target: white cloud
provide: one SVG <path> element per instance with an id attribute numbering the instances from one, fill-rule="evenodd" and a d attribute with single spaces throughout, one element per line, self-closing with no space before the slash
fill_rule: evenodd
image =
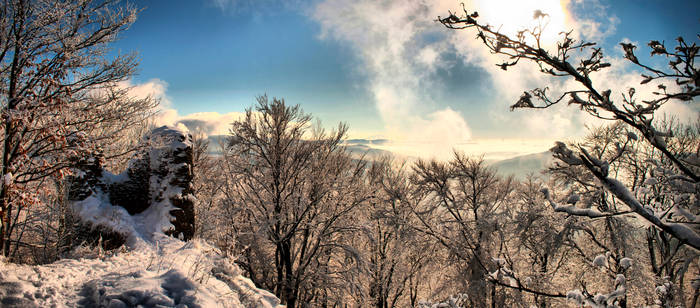
<path id="1" fill-rule="evenodd" d="M 233 122 L 244 118 L 245 113 L 239 112 L 220 113 L 216 112 L 199 112 L 197 113 L 190 114 L 183 116 L 179 116 L 176 123 L 187 126 L 192 131 L 198 131 L 210 136 L 213 135 L 226 135 Z"/>
<path id="2" fill-rule="evenodd" d="M 177 110 L 172 107 L 172 103 L 170 99 L 166 94 L 168 85 L 165 81 L 155 78 L 147 81 L 146 83 L 134 84 L 132 80 L 124 81 L 120 83 L 121 87 L 129 89 L 129 95 L 136 98 L 142 98 L 151 97 L 156 99 L 160 102 L 157 108 L 157 113 L 153 120 L 156 125 L 174 125 L 178 116 Z"/>
<path id="3" fill-rule="evenodd" d="M 435 73 L 438 68 L 450 67 L 444 56 L 455 52 L 465 63 L 483 68 L 490 76 L 499 92 L 493 94 L 493 114 L 504 125 L 524 127 L 533 124 L 532 117 L 525 119 L 518 113 L 507 113 L 508 108 L 525 90 L 550 82 L 549 78 L 541 74 L 535 65 L 525 63 L 503 73 L 495 64 L 502 62 L 498 56 L 494 56 L 475 39 L 473 31 L 457 31 L 447 30 L 435 21 L 439 15 L 445 15 L 451 10 L 459 9 L 459 3 L 447 0 L 439 1 L 416 0 L 408 1 L 354 1 L 326 0 L 317 6 L 313 16 L 322 25 L 322 38 L 333 38 L 348 44 L 356 50 L 364 64 L 362 68 L 367 77 L 367 88 L 374 97 L 376 107 L 391 137 L 398 139 L 417 139 L 444 140 L 444 143 L 457 143 L 471 137 L 470 129 L 461 115 L 453 111 L 455 106 L 448 106 L 443 102 L 433 100 L 438 93 L 445 90 Z M 515 31 L 532 24 L 532 15 L 535 9 L 544 8 L 548 9 L 552 26 L 547 35 L 551 36 L 550 43 L 554 43 L 554 38 L 560 30 L 554 27 L 565 24 L 565 15 L 559 1 L 520 1 L 507 4 L 482 1 L 469 4 L 487 21 L 504 23 L 503 31 Z M 574 126 L 572 121 L 567 121 L 565 111 L 555 115 L 546 112 L 538 116 L 538 123 L 555 123 L 562 128 L 560 136 L 568 134 Z M 462 120 L 440 123 L 429 116 L 436 113 L 449 114 Z M 540 129 L 540 133 L 551 137 L 552 129 Z M 506 10 L 506 6 L 515 6 L 516 10 Z M 424 137 L 430 132 L 434 132 L 434 136 Z M 449 129 L 443 129 L 446 125 L 454 125 Z M 434 129 L 429 125 L 435 125 L 440 128 Z M 452 134 L 440 134 L 447 131 Z"/>
<path id="4" fill-rule="evenodd" d="M 495 65 L 503 62 L 504 58 L 489 52 L 470 30 L 447 30 L 434 20 L 439 16 L 462 9 L 457 1 L 449 0 L 430 1 L 424 0 L 345 1 L 341 0 L 325 0 L 316 6 L 313 17 L 322 27 L 322 38 L 332 38 L 347 44 L 355 50 L 364 65 L 360 68 L 367 78 L 367 88 L 374 98 L 376 106 L 391 138 L 410 140 L 440 140 L 444 143 L 453 144 L 471 136 L 469 127 L 460 114 L 453 111 L 456 106 L 434 100 L 435 94 L 445 90 L 435 74 L 437 68 L 450 68 L 445 56 L 454 52 L 467 65 L 480 67 L 488 74 L 497 93 L 492 93 L 489 116 L 501 127 L 495 129 L 522 137 L 541 138 L 563 138 L 585 134 L 585 125 L 599 125 L 605 122 L 565 104 L 544 111 L 538 110 L 508 112 L 508 106 L 514 103 L 525 90 L 548 86 L 553 95 L 569 89 L 580 89 L 580 85 L 572 80 L 552 77 L 541 73 L 537 65 L 523 61 L 505 72 Z M 537 8 L 547 14 L 547 26 L 543 35 L 544 49 L 553 50 L 561 31 L 574 30 L 574 36 L 597 42 L 613 34 L 620 20 L 597 0 L 574 1 L 542 0 L 523 1 L 469 1 L 465 4 L 470 11 L 479 11 L 479 21 L 495 26 L 502 32 L 513 36 L 519 29 L 534 26 L 533 13 Z M 639 85 L 640 78 L 614 50 L 608 50 L 605 57 L 614 67 L 595 74 L 593 78 L 595 85 L 602 89 L 611 88 L 616 101 L 621 102 L 621 93 L 631 86 L 637 87 L 637 94 L 649 97 L 656 86 L 643 87 Z M 677 114 L 689 113 L 697 118 L 697 112 L 683 103 L 668 103 L 663 110 Z"/>
<path id="5" fill-rule="evenodd" d="M 578 29 L 577 33 L 581 34 L 586 39 L 592 41 L 600 41 L 614 33 L 616 29 L 616 25 L 620 23 L 619 19 L 614 16 L 606 18 L 605 23 L 597 21 L 590 19 L 586 19 L 576 22 L 576 29 Z"/>
<path id="6" fill-rule="evenodd" d="M 168 83 L 159 79 L 152 79 L 144 83 L 134 85 L 132 81 L 122 82 L 121 86 L 129 89 L 129 94 L 134 97 L 143 98 L 150 96 L 159 100 L 158 112 L 153 121 L 155 125 L 159 126 L 164 125 L 178 126 L 186 128 L 191 131 L 204 133 L 206 135 L 226 135 L 231 124 L 235 121 L 243 118 L 244 113 L 240 112 L 218 113 L 220 112 L 201 112 L 185 115 L 180 115 L 178 111 L 172 106 L 172 101 L 167 95 Z"/>
<path id="7" fill-rule="evenodd" d="M 433 21 L 437 15 L 431 1 L 383 1 L 365 0 L 357 1 L 329 0 L 319 4 L 312 15 L 322 26 L 322 37 L 335 39 L 348 44 L 355 50 L 363 64 L 360 70 L 367 78 L 367 88 L 374 98 L 376 108 L 382 118 L 389 138 L 397 140 L 406 140 L 437 141 L 441 151 L 453 144 L 467 140 L 471 137 L 471 132 L 462 115 L 450 108 L 439 108 L 433 98 L 433 91 L 437 86 L 434 75 L 436 68 L 444 66 L 441 57 L 448 45 L 444 41 L 430 42 L 425 40 L 424 33 L 436 33 L 441 30 Z"/>
<path id="8" fill-rule="evenodd" d="M 620 19 L 616 16 L 609 13 L 609 6 L 597 0 L 578 0 L 574 1 L 568 1 L 562 2 L 567 9 L 567 24 L 571 25 L 571 28 L 576 30 L 573 34 L 576 38 L 582 38 L 586 40 L 598 42 L 603 40 L 616 32 Z M 572 11 L 580 14 L 573 16 Z"/>

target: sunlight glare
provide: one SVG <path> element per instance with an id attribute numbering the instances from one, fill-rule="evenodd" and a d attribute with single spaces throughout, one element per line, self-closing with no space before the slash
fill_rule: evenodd
<path id="1" fill-rule="evenodd" d="M 516 32 L 527 28 L 532 28 L 538 25 L 538 21 L 534 18 L 536 9 L 547 15 L 542 19 L 546 25 L 542 38 L 542 43 L 546 46 L 555 43 L 560 36 L 560 32 L 569 30 L 566 24 L 567 19 L 566 6 L 566 1 L 552 0 L 525 0 L 503 1 L 490 1 L 474 1 L 471 9 L 467 3 L 465 3 L 470 10 L 474 8 L 478 11 L 481 21 L 487 23 L 496 29 L 500 29 L 500 32 L 509 35 L 515 35 Z"/>

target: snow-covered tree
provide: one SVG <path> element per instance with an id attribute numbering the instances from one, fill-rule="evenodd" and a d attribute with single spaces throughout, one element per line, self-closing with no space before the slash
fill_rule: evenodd
<path id="1" fill-rule="evenodd" d="M 697 198 L 700 186 L 700 146 L 697 136 L 672 129 L 659 120 L 660 108 L 669 101 L 676 100 L 692 104 L 700 93 L 700 75 L 696 62 L 700 47 L 679 37 L 673 50 L 667 50 L 664 42 L 650 41 L 651 57 L 663 57 L 669 61 L 666 68 L 654 67 L 635 56 L 636 45 L 621 42 L 625 59 L 642 71 L 642 85 L 653 83 L 657 88 L 649 95 L 640 95 L 633 84 L 623 89 L 609 89 L 596 83 L 596 75 L 610 66 L 596 44 L 575 39 L 570 32 L 562 32 L 554 50 L 546 50 L 541 39 L 547 16 L 541 12 L 534 17 L 541 22 L 535 27 L 523 30 L 511 37 L 478 20 L 479 14 L 463 8 L 462 13 L 438 19 L 449 29 L 471 29 L 477 32 L 477 37 L 492 53 L 502 55 L 505 61 L 498 65 L 504 70 L 523 62 L 534 62 L 543 74 L 571 80 L 575 86 L 556 91 L 544 86 L 525 92 L 511 108 L 545 109 L 558 104 L 567 103 L 598 119 L 612 121 L 614 125 L 596 130 L 583 142 L 568 144 L 558 141 L 551 150 L 558 161 L 552 170 L 554 184 L 565 189 L 563 196 L 555 197 L 552 189 L 542 189 L 547 203 L 556 212 L 591 220 L 587 228 L 577 231 L 580 237 L 589 237 L 595 248 L 607 251 L 601 258 L 595 257 L 592 263 L 601 263 L 604 259 L 617 276 L 611 296 L 596 296 L 573 290 L 566 295 L 579 304 L 588 306 L 624 305 L 627 290 L 625 277 L 631 254 L 648 258 L 663 295 L 657 304 L 668 305 L 679 301 L 668 301 L 671 293 L 667 279 L 686 272 L 695 261 L 700 240 L 696 214 L 700 214 Z M 592 257 L 581 247 L 576 247 L 582 258 Z M 637 240 L 646 237 L 647 246 Z M 647 256 L 639 253 L 643 250 L 649 250 Z M 613 93 L 622 93 L 618 100 Z M 695 306 L 696 295 L 692 301 Z"/>
<path id="2" fill-rule="evenodd" d="M 509 222 L 509 204 L 512 200 L 514 189 L 514 182 L 512 178 L 500 178 L 494 170 L 486 166 L 483 159 L 469 157 L 456 152 L 454 157 L 450 162 L 430 161 L 420 161 L 415 164 L 413 181 L 416 188 L 415 198 L 422 201 L 414 212 L 419 221 L 416 228 L 431 237 L 444 248 L 453 268 L 457 273 L 454 280 L 468 297 L 469 305 L 475 307 L 483 307 L 490 303 L 499 306 L 504 304 L 503 292 L 496 290 L 498 286 L 488 282 L 487 275 L 498 267 L 491 256 L 497 255 L 504 246 L 504 234 L 501 232 Z"/>
<path id="3" fill-rule="evenodd" d="M 0 169 L 3 180 L 0 189 L 0 214 L 2 221 L 0 232 L 0 245 L 3 255 L 8 256 L 13 244 L 19 243 L 12 236 L 22 211 L 28 207 L 41 205 L 39 196 L 47 186 L 43 181 L 52 177 L 61 178 L 83 155 L 97 151 L 99 146 L 118 136 L 133 124 L 141 122 L 152 113 L 155 102 L 151 99 L 135 99 L 129 97 L 127 89 L 117 84 L 132 75 L 138 63 L 134 55 L 121 55 L 111 58 L 109 44 L 135 20 L 137 9 L 118 0 L 89 0 L 67 1 L 43 0 L 3 0 L 0 12 L 0 104 L 2 108 L 0 131 L 2 146 L 2 158 Z"/>
<path id="4" fill-rule="evenodd" d="M 564 32 L 554 52 L 543 50 L 541 40 L 543 24 L 518 32 L 517 37 L 512 38 L 488 25 L 479 23 L 477 12 L 469 12 L 465 7 L 461 15 L 450 14 L 447 18 L 440 18 L 441 23 L 451 29 L 474 29 L 485 46 L 494 53 L 506 56 L 507 61 L 499 65 L 505 70 L 510 66 L 517 65 L 521 60 L 535 62 L 544 74 L 572 79 L 577 82 L 579 88 L 563 91 L 561 95 L 552 96 L 547 87 L 526 91 L 511 108 L 547 108 L 563 102 L 576 106 L 592 116 L 600 119 L 622 122 L 630 128 L 629 139 L 637 139 L 639 135 L 671 162 L 675 180 L 693 184 L 700 182 L 699 168 L 697 151 L 684 153 L 674 153 L 669 150 L 667 140 L 670 136 L 666 132 L 660 131 L 654 122 L 655 116 L 660 107 L 671 100 L 692 101 L 700 94 L 700 73 L 695 63 L 700 47 L 679 37 L 675 48 L 669 52 L 663 43 L 652 41 L 648 44 L 651 49 L 651 55 L 665 57 L 670 60 L 668 69 L 655 68 L 641 62 L 635 55 L 636 46 L 630 43 L 621 43 L 626 59 L 644 71 L 642 85 L 653 81 L 658 83 L 658 90 L 649 97 L 637 97 L 634 86 L 627 89 L 607 89 L 594 86 L 595 73 L 611 66 L 605 59 L 601 48 L 596 48 L 594 43 L 578 41 L 571 36 L 571 32 Z M 590 172 L 606 189 L 624 203 L 637 215 L 682 242 L 696 249 L 700 249 L 700 237 L 693 222 L 662 217 L 646 209 L 626 186 L 610 176 L 608 167 L 610 162 L 598 159 L 584 147 L 569 149 L 565 144 L 561 143 L 552 150 L 557 158 L 568 165 L 580 165 Z M 621 101 L 615 101 L 611 95 L 612 91 L 623 92 Z M 676 83 L 679 87 L 663 85 L 669 82 Z M 536 18 L 547 18 L 542 13 Z M 583 58 L 577 63 L 573 62 L 579 57 Z M 571 212 L 575 215 L 588 214 Z"/>
<path id="5" fill-rule="evenodd" d="M 348 267 L 343 275 L 346 283 L 346 291 L 352 299 L 353 306 L 362 306 L 382 308 L 399 307 L 415 307 L 420 299 L 430 297 L 429 290 L 430 272 L 436 269 L 433 257 L 436 246 L 433 240 L 414 228 L 419 223 L 413 212 L 419 201 L 413 197 L 414 187 L 410 180 L 410 170 L 405 163 L 397 165 L 387 156 L 372 162 L 368 172 L 369 179 L 368 183 L 373 195 L 356 213 L 355 220 L 359 225 L 360 232 L 346 238 L 346 243 L 356 249 L 362 258 L 361 266 L 357 268 Z"/>
<path id="6" fill-rule="evenodd" d="M 356 251 L 339 241 L 342 236 L 354 230 L 351 212 L 369 197 L 364 182 L 365 162 L 353 159 L 339 146 L 347 128 L 341 124 L 335 132 L 328 134 L 318 127 L 310 127 L 311 116 L 304 113 L 299 106 L 289 106 L 281 99 L 268 100 L 267 96 L 261 96 L 256 107 L 247 110 L 244 120 L 233 122 L 224 155 L 229 175 L 227 182 L 225 205 L 235 217 L 236 237 L 242 247 L 241 255 L 238 262 L 256 284 L 272 290 L 288 307 L 295 307 L 301 303 L 324 303 L 339 295 L 333 288 L 337 280 L 337 269 L 357 256 Z"/>

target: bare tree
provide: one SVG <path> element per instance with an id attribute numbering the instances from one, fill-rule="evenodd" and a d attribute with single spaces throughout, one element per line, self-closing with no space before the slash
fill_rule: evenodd
<path id="1" fill-rule="evenodd" d="M 349 216 L 353 210 L 368 198 L 363 181 L 366 163 L 354 160 L 339 146 L 347 128 L 341 124 L 336 132 L 328 135 L 318 128 L 310 130 L 311 116 L 303 113 L 299 106 L 287 106 L 283 100 L 273 99 L 271 103 L 266 96 L 261 96 L 255 109 L 247 109 L 245 119 L 233 123 L 225 152 L 226 162 L 231 173 L 226 201 L 239 220 L 237 239 L 245 246 L 239 263 L 256 284 L 269 288 L 290 308 L 300 303 L 323 302 L 329 297 L 325 287 L 332 285 L 340 256 L 352 258 L 354 251 L 339 242 L 340 236 L 354 229 Z"/>
<path id="2" fill-rule="evenodd" d="M 413 198 L 414 187 L 410 180 L 410 171 L 405 164 L 395 165 L 389 157 L 383 157 L 371 163 L 368 173 L 372 197 L 357 211 L 355 219 L 361 227 L 359 233 L 347 238 L 347 243 L 358 251 L 362 257 L 362 266 L 355 270 L 351 267 L 345 270 L 346 291 L 353 299 L 355 305 L 381 308 L 398 307 L 416 307 L 418 300 L 429 296 L 429 272 L 433 267 L 435 244 L 431 239 L 415 229 L 418 221 L 413 212 L 419 201 Z"/>
<path id="3" fill-rule="evenodd" d="M 417 199 L 425 200 L 414 212 L 419 220 L 418 229 L 433 238 L 445 248 L 459 273 L 457 281 L 464 283 L 459 287 L 467 292 L 470 307 L 484 307 L 489 303 L 496 306 L 504 305 L 503 293 L 497 290 L 497 285 L 488 282 L 487 276 L 498 267 L 492 259 L 503 248 L 504 240 L 502 231 L 509 220 L 509 203 L 512 199 L 514 188 L 513 178 L 500 178 L 493 169 L 488 168 L 482 159 L 470 158 L 456 152 L 454 158 L 448 163 L 433 161 L 420 161 L 415 165 L 413 182 L 416 186 Z"/>
<path id="4" fill-rule="evenodd" d="M 657 82 L 657 89 L 650 97 L 639 97 L 634 87 L 623 89 L 608 89 L 595 86 L 596 73 L 610 66 L 595 43 L 578 41 L 572 37 L 571 32 L 561 32 L 562 37 L 553 52 L 544 49 L 541 38 L 547 14 L 534 14 L 540 22 L 536 27 L 520 31 L 512 38 L 478 21 L 478 13 L 463 9 L 460 15 L 452 14 L 438 20 L 449 29 L 475 29 L 479 40 L 493 53 L 503 55 L 506 60 L 498 66 L 505 70 L 523 60 L 533 62 L 538 65 L 542 73 L 575 81 L 578 87 L 553 95 L 546 86 L 525 92 L 510 109 L 527 108 L 544 109 L 563 102 L 576 106 L 593 117 L 620 123 L 593 134 L 594 139 L 571 145 L 558 142 L 551 150 L 560 162 L 554 169 L 555 179 L 571 190 L 564 199 L 556 200 L 549 189 L 543 190 L 548 203 L 555 211 L 605 222 L 603 229 L 584 229 L 581 234 L 592 239 L 599 249 L 607 250 L 606 258 L 614 265 L 613 271 L 623 278 L 616 279 L 614 291 L 598 299 L 610 303 L 624 304 L 626 287 L 624 273 L 629 265 L 626 258 L 632 248 L 640 248 L 630 235 L 641 226 L 628 218 L 636 216 L 652 226 L 647 236 L 652 268 L 660 265 L 655 256 L 664 255 L 660 264 L 671 265 L 679 248 L 684 245 L 700 250 L 700 239 L 696 221 L 700 208 L 695 200 L 700 184 L 698 157 L 700 150 L 696 137 L 688 138 L 674 135 L 672 130 L 656 121 L 659 108 L 671 100 L 694 101 L 700 92 L 700 76 L 695 63 L 700 47 L 679 37 L 674 51 L 668 51 L 663 43 L 652 41 L 647 45 L 651 48 L 651 56 L 661 56 L 670 60 L 668 69 L 655 68 L 640 61 L 635 54 L 636 45 L 621 42 L 626 59 L 642 70 L 642 84 Z M 589 294 L 573 292 L 571 298 L 582 304 L 597 305 L 602 303 Z M 685 193 L 676 198 L 669 198 L 658 194 L 649 194 L 648 185 L 657 185 L 651 189 Z M 692 254 L 683 256 L 681 264 L 687 264 L 696 257 Z M 614 90 L 622 93 L 621 101 L 616 102 L 611 95 Z M 656 154 L 651 157 L 642 154 L 650 151 Z M 687 145 L 681 150 L 675 150 L 679 144 Z M 650 173 L 660 174 L 649 179 Z M 576 64 L 573 59 L 581 59 Z"/>
<path id="5" fill-rule="evenodd" d="M 553 97 L 546 87 L 525 92 L 511 108 L 547 108 L 563 101 L 575 106 L 597 118 L 622 122 L 641 135 L 652 146 L 662 153 L 673 165 L 677 180 L 693 184 L 699 183 L 697 156 L 690 153 L 672 153 L 667 146 L 667 134 L 658 130 L 653 121 L 655 114 L 663 104 L 671 100 L 691 101 L 700 94 L 700 74 L 695 65 L 700 47 L 688 43 L 682 38 L 678 37 L 676 49 L 668 51 L 663 43 L 654 40 L 649 43 L 652 56 L 658 55 L 670 59 L 668 70 L 654 68 L 639 61 L 634 52 L 636 45 L 621 42 L 627 60 L 645 71 L 643 84 L 653 81 L 659 82 L 659 90 L 651 97 L 638 99 L 634 88 L 624 89 L 622 102 L 615 102 L 611 97 L 612 90 L 595 88 L 593 81 L 595 73 L 610 66 L 604 59 L 602 49 L 595 47 L 595 43 L 577 41 L 571 37 L 571 32 L 563 32 L 554 54 L 542 48 L 541 39 L 544 22 L 532 28 L 520 31 L 514 39 L 489 26 L 478 22 L 478 12 L 470 12 L 465 8 L 460 16 L 451 13 L 447 18 L 438 18 L 442 24 L 451 29 L 476 29 L 478 39 L 493 53 L 506 56 L 509 60 L 499 65 L 505 70 L 523 60 L 535 62 L 544 74 L 573 79 L 579 84 L 579 89 L 569 90 Z M 607 189 L 639 216 L 684 244 L 700 249 L 700 236 L 692 222 L 660 216 L 646 209 L 623 184 L 609 175 L 609 162 L 599 160 L 584 147 L 579 147 L 575 153 L 562 143 L 553 149 L 556 157 L 567 164 L 584 166 Z M 573 55 L 582 55 L 588 53 L 578 64 L 572 63 Z M 670 81 L 680 86 L 677 90 L 662 83 Z M 591 213 L 570 212 L 575 215 L 587 215 Z M 536 14 L 536 18 L 546 18 L 545 14 Z M 696 215 L 698 209 L 686 209 Z M 629 138 L 636 139 L 636 134 L 630 133 Z"/>
<path id="6" fill-rule="evenodd" d="M 137 10 L 116 0 L 51 1 L 47 0 L 4 0 L 0 12 L 0 103 L 2 107 L 2 122 L 0 133 L 2 144 L 2 163 L 0 169 L 3 179 L 0 189 L 0 213 L 2 217 L 0 240 L 3 255 L 10 255 L 13 231 L 23 209 L 40 203 L 36 190 L 46 187 L 38 183 L 49 177 L 63 177 L 82 155 L 94 151 L 108 140 L 116 137 L 131 125 L 142 121 L 151 114 L 156 102 L 151 99 L 134 99 L 128 97 L 128 90 L 116 84 L 132 75 L 137 63 L 134 55 L 123 55 L 108 59 L 108 45 L 135 20 Z"/>
<path id="7" fill-rule="evenodd" d="M 685 182 L 672 180 L 675 175 L 673 164 L 665 155 L 645 142 L 635 141 L 628 144 L 629 150 L 617 162 L 610 165 L 621 169 L 621 179 L 630 189 L 638 200 L 656 213 L 661 213 L 665 217 L 681 216 L 685 219 L 693 219 L 686 209 L 693 209 L 698 207 L 697 197 L 700 193 L 700 186 Z M 690 302 L 694 303 L 697 299 L 686 298 L 686 292 L 693 296 L 697 296 L 697 288 L 689 287 L 686 274 L 696 272 L 692 275 L 697 275 L 697 252 L 665 232 L 654 227 L 647 227 L 645 234 L 647 258 L 657 285 L 664 286 L 665 292 L 659 295 L 659 300 L 665 305 L 677 305 Z M 672 119 L 665 119 L 658 124 L 662 131 L 671 132 L 674 138 L 668 140 L 667 146 L 670 152 L 680 156 L 700 150 L 699 125 L 698 121 L 692 125 L 682 125 Z"/>

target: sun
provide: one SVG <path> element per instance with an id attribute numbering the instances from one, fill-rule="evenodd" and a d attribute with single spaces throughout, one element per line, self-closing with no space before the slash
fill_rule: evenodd
<path id="1" fill-rule="evenodd" d="M 559 33 L 563 31 L 568 31 L 567 22 L 567 18 L 568 14 L 566 9 L 568 1 L 550 0 L 526 0 L 504 1 L 493 1 L 483 0 L 481 1 L 471 0 L 471 8 L 467 2 L 468 10 L 474 10 L 478 11 L 480 21 L 487 23 L 497 29 L 502 33 L 512 35 L 525 28 L 531 28 L 535 26 L 540 22 L 546 24 L 541 40 L 544 45 L 549 45 L 555 43 L 559 37 Z M 540 19 L 534 18 L 538 15 Z M 541 12 L 537 14 L 535 12 Z"/>

